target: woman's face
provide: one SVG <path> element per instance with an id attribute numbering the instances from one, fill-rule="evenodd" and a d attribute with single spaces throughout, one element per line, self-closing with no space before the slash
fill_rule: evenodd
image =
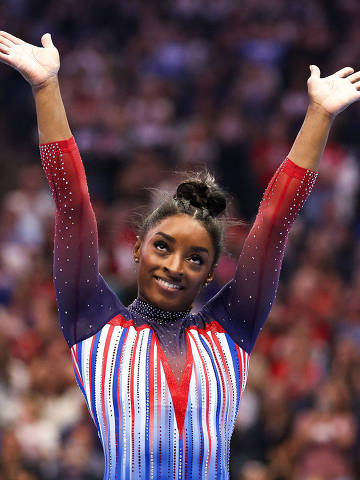
<path id="1" fill-rule="evenodd" d="M 149 230 L 143 239 L 138 239 L 134 249 L 134 256 L 139 259 L 138 282 L 138 296 L 161 309 L 173 311 L 180 311 L 189 309 L 204 283 L 212 279 L 212 271 L 215 253 L 213 243 L 209 233 L 199 221 L 185 214 L 178 214 L 166 218 Z"/>

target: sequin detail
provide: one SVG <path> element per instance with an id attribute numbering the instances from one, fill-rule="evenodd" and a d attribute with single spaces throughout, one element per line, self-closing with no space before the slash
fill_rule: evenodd
<path id="1" fill-rule="evenodd" d="M 138 298 L 128 307 L 129 311 L 151 320 L 154 320 L 161 324 L 165 325 L 169 322 L 180 319 L 184 318 L 190 314 L 191 309 L 183 311 L 167 311 L 159 308 Z"/>
<path id="2" fill-rule="evenodd" d="M 108 322 L 110 318 L 120 312 L 127 316 L 124 308 L 117 297 L 106 284 L 98 270 L 98 251 L 96 219 L 90 202 L 85 173 L 81 158 L 74 139 L 70 139 L 40 146 L 40 152 L 44 168 L 56 207 L 55 233 L 54 244 L 54 280 L 62 329 L 69 346 L 91 335 Z"/>

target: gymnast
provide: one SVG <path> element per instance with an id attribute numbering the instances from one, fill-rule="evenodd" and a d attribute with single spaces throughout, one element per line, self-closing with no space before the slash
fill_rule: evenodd
<path id="1" fill-rule="evenodd" d="M 0 32 L 0 61 L 18 70 L 31 86 L 35 101 L 42 162 L 56 206 L 54 258 L 54 280 L 62 331 L 70 349 L 76 379 L 97 429 L 105 455 L 105 480 L 143 480 L 228 479 L 230 441 L 242 393 L 245 387 L 251 351 L 274 301 L 289 230 L 311 190 L 317 175 L 316 171 L 334 118 L 349 105 L 360 99 L 360 74 L 348 66 L 327 77 L 321 79 L 319 67 L 312 65 L 308 84 L 309 104 L 305 119 L 287 158 L 280 165 L 266 189 L 253 225 L 245 241 L 234 278 L 195 314 L 191 312 L 193 303 L 202 288 L 212 280 L 222 247 L 226 198 L 211 176 L 207 175 L 187 179 L 144 220 L 133 249 L 133 258 L 138 270 L 138 296 L 130 306 L 124 306 L 98 271 L 98 240 L 96 220 L 90 201 L 83 164 L 67 120 L 58 84 L 59 54 L 48 33 L 41 38 L 42 47 L 34 46 L 6 32 Z"/>

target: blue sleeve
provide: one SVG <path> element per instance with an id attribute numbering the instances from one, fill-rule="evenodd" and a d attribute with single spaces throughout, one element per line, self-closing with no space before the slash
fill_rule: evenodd
<path id="1" fill-rule="evenodd" d="M 276 294 L 283 257 L 289 231 L 298 213 L 308 196 L 317 177 L 317 173 L 300 167 L 287 158 L 281 165 L 272 178 L 265 192 L 254 223 L 245 241 L 238 263 L 234 278 L 216 295 L 204 306 L 201 312 L 207 321 L 216 320 L 229 334 L 234 341 L 250 354 L 258 335 L 271 309 Z"/>
<path id="2" fill-rule="evenodd" d="M 66 140 L 39 146 L 43 165 L 49 183 L 56 206 L 55 234 L 54 245 L 54 280 L 61 326 L 66 340 L 70 347 L 76 343 L 94 334 L 118 313 L 126 314 L 126 310 L 117 297 L 108 286 L 98 271 L 98 240 L 96 219 L 90 201 L 84 168 L 74 138 Z"/>

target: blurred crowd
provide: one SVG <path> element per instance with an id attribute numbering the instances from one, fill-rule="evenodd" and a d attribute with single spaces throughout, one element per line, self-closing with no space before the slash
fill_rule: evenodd
<path id="1" fill-rule="evenodd" d="M 0 28 L 37 45 L 42 34 L 49 31 L 61 54 L 60 83 L 70 123 L 85 162 L 91 196 L 99 227 L 101 272 L 126 305 L 136 296 L 136 274 L 131 253 L 136 231 L 136 222 L 145 207 L 156 203 L 157 191 L 174 188 L 179 177 L 172 172 L 209 168 L 232 197 L 230 215 L 246 221 L 228 230 L 226 253 L 220 262 L 215 279 L 198 303 L 208 298 L 233 275 L 236 260 L 268 180 L 288 152 L 307 108 L 306 82 L 309 64 L 318 64 L 324 76 L 347 65 L 358 68 L 360 55 L 360 3 L 356 0 L 304 0 L 296 3 L 283 0 L 104 0 L 100 3 L 93 0 L 6 0 L 0 4 Z M 248 380 L 233 435 L 230 466 L 232 480 L 355 480 L 360 477 L 360 245 L 360 162 L 360 105 L 354 105 L 336 120 L 313 193 L 291 231 L 276 302 L 253 352 Z M 34 108 L 30 89 L 18 73 L 0 64 L 0 159 L 2 166 L 0 194 L 0 480 L 95 480 L 103 477 L 103 457 L 99 440 L 73 376 L 71 359 L 59 327 L 52 279 L 53 203 L 40 166 Z"/>

